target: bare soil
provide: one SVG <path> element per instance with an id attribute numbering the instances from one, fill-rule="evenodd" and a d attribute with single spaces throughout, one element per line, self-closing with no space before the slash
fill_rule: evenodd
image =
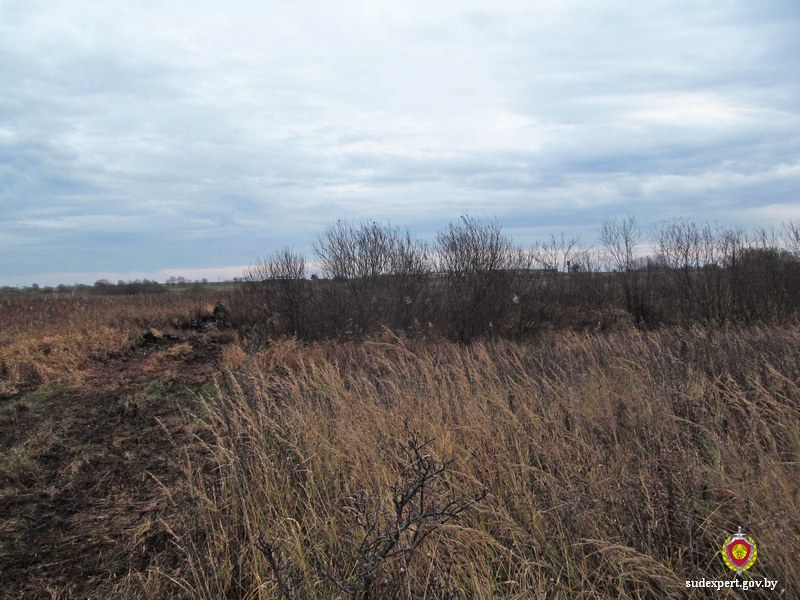
<path id="1" fill-rule="evenodd" d="M 182 411 L 190 409 L 197 394 L 214 379 L 222 345 L 210 337 L 191 332 L 179 332 L 177 336 L 146 336 L 142 344 L 95 366 L 86 383 L 78 389 L 59 387 L 42 388 L 0 398 L 0 580 L 1 598 L 98 598 L 112 596 L 115 582 L 133 573 L 145 573 L 154 561 L 167 562 L 179 560 L 170 542 L 173 537 L 159 516 L 174 513 L 186 499 L 180 498 L 184 476 L 181 458 L 188 452 L 200 452 L 194 437 L 183 427 Z"/>

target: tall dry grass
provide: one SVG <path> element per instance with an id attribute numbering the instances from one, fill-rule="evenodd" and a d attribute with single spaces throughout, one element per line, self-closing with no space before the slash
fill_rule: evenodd
<path id="1" fill-rule="evenodd" d="M 194 511 L 167 521 L 182 560 L 176 568 L 156 568 L 125 583 L 140 596 L 172 594 L 195 598 L 347 597 L 337 584 L 356 572 L 359 557 L 347 549 L 364 537 L 357 523 L 391 505 L 390 487 L 403 480 L 408 461 L 402 449 L 412 431 L 432 441 L 424 450 L 435 460 L 455 459 L 441 484 L 448 494 L 466 499 L 489 492 L 463 519 L 439 526 L 414 553 L 385 558 L 364 598 L 689 598 L 685 580 L 732 578 L 719 553 L 723 543 L 740 526 L 758 542 L 758 561 L 743 577 L 775 579 L 786 598 L 800 590 L 800 484 L 798 454 L 800 447 L 800 327 L 708 332 L 704 330 L 618 333 L 599 336 L 558 332 L 532 343 L 486 342 L 466 347 L 444 342 L 408 342 L 390 337 L 360 344 L 278 342 L 258 355 L 231 348 L 226 352 L 227 375 L 186 421 L 207 451 L 213 469 L 186 462 Z M 277 564 L 257 546 L 266 539 L 276 551 Z M 279 589 L 276 575 L 292 585 Z"/>

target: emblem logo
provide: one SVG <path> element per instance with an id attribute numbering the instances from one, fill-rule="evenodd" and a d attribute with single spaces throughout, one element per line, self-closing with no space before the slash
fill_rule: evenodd
<path id="1" fill-rule="evenodd" d="M 754 564 L 757 554 L 757 548 L 753 539 L 743 534 L 740 526 L 737 534 L 733 535 L 726 540 L 723 546 L 723 558 L 728 567 L 739 573 L 749 568 Z"/>

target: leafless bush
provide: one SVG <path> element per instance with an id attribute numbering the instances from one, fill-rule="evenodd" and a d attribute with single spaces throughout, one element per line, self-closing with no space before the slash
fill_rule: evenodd
<path id="1" fill-rule="evenodd" d="M 738 246 L 735 261 L 730 261 L 728 266 L 732 279 L 732 287 L 738 318 L 745 322 L 762 322 L 781 321 L 797 311 L 800 306 L 800 261 L 795 255 L 779 246 L 777 233 L 770 229 L 759 229 L 747 236 L 741 235 L 742 242 Z"/>
<path id="2" fill-rule="evenodd" d="M 403 580 L 408 572 L 409 561 L 419 554 L 426 539 L 448 523 L 461 520 L 466 512 L 487 496 L 486 489 L 473 498 L 462 497 L 447 488 L 446 478 L 454 462 L 450 459 L 439 461 L 425 450 L 433 440 L 423 442 L 417 433 L 407 432 L 407 442 L 400 444 L 403 466 L 399 482 L 389 488 L 391 498 L 388 502 L 363 490 L 344 502 L 345 519 L 351 522 L 340 539 L 333 543 L 321 568 L 325 580 L 353 600 L 366 600 L 380 596 L 389 589 L 393 595 L 404 588 Z M 300 571 L 283 556 L 280 544 L 262 537 L 255 543 L 266 558 L 281 598 L 292 600 L 313 597 L 313 590 Z"/>
<path id="3" fill-rule="evenodd" d="M 697 319 L 705 323 L 723 325 L 733 319 L 744 323 L 782 321 L 797 313 L 800 304 L 800 260 L 791 252 L 780 247 L 778 234 L 771 228 L 753 230 L 749 232 L 742 228 L 713 227 L 707 223 L 700 226 L 683 219 L 669 223 L 663 223 L 656 228 L 653 235 L 653 245 L 670 281 L 664 295 L 679 299 L 683 320 Z M 792 230 L 791 222 L 784 227 L 783 237 L 787 246 L 791 248 Z"/>
<path id="4" fill-rule="evenodd" d="M 754 231 L 700 224 L 684 219 L 659 224 L 649 233 L 654 256 L 638 257 L 636 251 L 644 236 L 634 216 L 604 220 L 599 234 L 602 250 L 581 246 L 579 237 L 555 236 L 524 251 L 502 230 L 496 219 L 464 217 L 439 231 L 433 248 L 414 238 L 408 230 L 372 222 L 340 220 L 329 225 L 312 246 L 321 266 L 321 279 L 312 282 L 305 278 L 305 257 L 285 248 L 249 270 L 246 278 L 253 308 L 276 331 L 284 331 L 303 340 L 368 335 L 384 327 L 412 335 L 434 329 L 469 343 L 478 336 L 507 335 L 525 337 L 548 323 L 570 328 L 597 329 L 605 319 L 625 325 L 627 312 L 636 326 L 652 328 L 663 323 L 689 323 L 768 322 L 792 318 L 800 309 L 800 225 L 790 220 L 779 234 L 770 228 Z"/>
<path id="5" fill-rule="evenodd" d="M 285 331 L 302 339 L 310 339 L 313 334 L 313 291 L 309 282 L 306 278 L 306 262 L 304 254 L 296 253 L 288 246 L 283 249 L 275 252 L 248 269 L 245 275 L 245 282 L 255 300 L 257 310 L 266 318 L 278 323 Z"/>
<path id="6" fill-rule="evenodd" d="M 603 221 L 600 233 L 600 239 L 605 251 L 607 264 L 614 274 L 614 279 L 621 288 L 623 295 L 624 308 L 631 314 L 636 324 L 640 326 L 653 325 L 656 320 L 653 299 L 653 271 L 648 268 L 647 262 L 636 256 L 636 249 L 642 238 L 642 232 L 634 216 L 630 215 L 621 221 L 616 218 Z"/>
<path id="7" fill-rule="evenodd" d="M 607 259 L 612 268 L 620 272 L 630 272 L 636 267 L 636 247 L 643 236 L 634 215 L 630 215 L 626 218 L 618 221 L 617 218 L 604 220 L 601 227 L 600 240 L 603 245 L 607 255 Z"/>
<path id="8" fill-rule="evenodd" d="M 580 246 L 580 236 L 568 238 L 562 233 L 560 237 L 552 236 L 549 241 L 536 243 L 530 251 L 531 263 L 534 267 L 538 285 L 534 294 L 528 294 L 525 309 L 541 321 L 558 321 L 565 310 L 593 310 L 602 307 L 607 301 L 608 295 L 604 279 L 600 276 L 601 262 L 593 248 Z"/>
<path id="9" fill-rule="evenodd" d="M 406 443 L 401 445 L 405 463 L 399 484 L 390 487 L 391 499 L 389 503 L 364 495 L 352 498 L 348 508 L 354 522 L 349 539 L 342 540 L 332 556 L 328 575 L 338 589 L 353 598 L 366 600 L 375 597 L 379 587 L 402 589 L 402 580 L 409 569 L 401 567 L 392 574 L 388 568 L 389 561 L 398 561 L 406 565 L 413 555 L 419 553 L 424 541 L 433 533 L 448 523 L 460 519 L 464 513 L 488 495 L 486 489 L 474 499 L 463 498 L 447 489 L 444 479 L 453 464 L 452 460 L 438 461 L 425 451 L 432 440 L 423 443 L 417 434 L 410 433 Z"/>
<path id="10" fill-rule="evenodd" d="M 562 232 L 560 239 L 552 235 L 550 240 L 546 242 L 537 242 L 532 249 L 532 253 L 534 261 L 540 268 L 555 272 L 570 272 L 572 268 L 573 264 L 578 264 L 586 259 L 585 250 L 580 248 L 579 244 L 580 240 L 580 236 L 574 237 L 567 239 Z"/>
<path id="11" fill-rule="evenodd" d="M 382 324 L 394 327 L 408 327 L 411 323 L 430 270 L 426 245 L 412 237 L 409 231 L 368 221 L 354 222 L 341 220 L 329 225 L 312 246 L 320 261 L 323 276 L 332 280 L 324 289 L 329 320 L 341 329 L 361 334 L 374 330 Z"/>
<path id="12" fill-rule="evenodd" d="M 443 277 L 445 314 L 452 331 L 461 341 L 468 343 L 476 336 L 501 330 L 514 305 L 515 285 L 530 268 L 530 256 L 514 245 L 511 238 L 503 233 L 497 219 L 479 218 L 463 215 L 457 224 L 451 223 L 438 233 L 435 247 L 438 273 Z"/>
<path id="13" fill-rule="evenodd" d="M 783 224 L 782 237 L 788 251 L 798 258 L 800 258 L 800 220 L 792 220 L 790 219 Z"/>
<path id="14" fill-rule="evenodd" d="M 731 250 L 731 242 L 719 228 L 714 228 L 707 223 L 700 226 L 684 218 L 657 225 L 653 233 L 653 245 L 673 281 L 674 290 L 682 302 L 685 315 L 698 318 L 704 322 L 722 325 L 729 319 L 733 305 L 729 273 L 723 268 Z"/>

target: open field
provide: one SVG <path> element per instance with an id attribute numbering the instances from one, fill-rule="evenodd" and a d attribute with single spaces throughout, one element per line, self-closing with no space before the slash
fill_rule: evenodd
<path id="1" fill-rule="evenodd" d="M 359 341 L 302 343 L 289 339 L 252 339 L 246 330 L 224 327 L 203 332 L 187 326 L 222 299 L 235 313 L 236 297 L 183 292 L 155 297 L 94 297 L 3 299 L 0 351 L 0 569 L 7 598 L 633 598 L 798 597 L 800 544 L 800 326 L 638 331 L 622 325 L 600 333 L 549 330 L 525 341 L 485 340 L 466 346 L 428 335 L 409 340 L 386 331 Z M 778 580 L 776 592 L 686 590 L 686 580 L 732 578 L 720 555 L 721 544 L 741 526 L 758 543 L 758 560 L 742 578 Z"/>
<path id="2" fill-rule="evenodd" d="M 149 328 L 187 330 L 193 319 L 211 315 L 216 300 L 230 301 L 231 292 L 214 290 L 185 293 L 128 296 L 80 295 L 41 293 L 22 296 L 0 295 L 0 394 L 12 393 L 33 387 L 58 383 L 77 387 L 88 375 L 90 370 L 107 359 L 139 345 Z"/>

